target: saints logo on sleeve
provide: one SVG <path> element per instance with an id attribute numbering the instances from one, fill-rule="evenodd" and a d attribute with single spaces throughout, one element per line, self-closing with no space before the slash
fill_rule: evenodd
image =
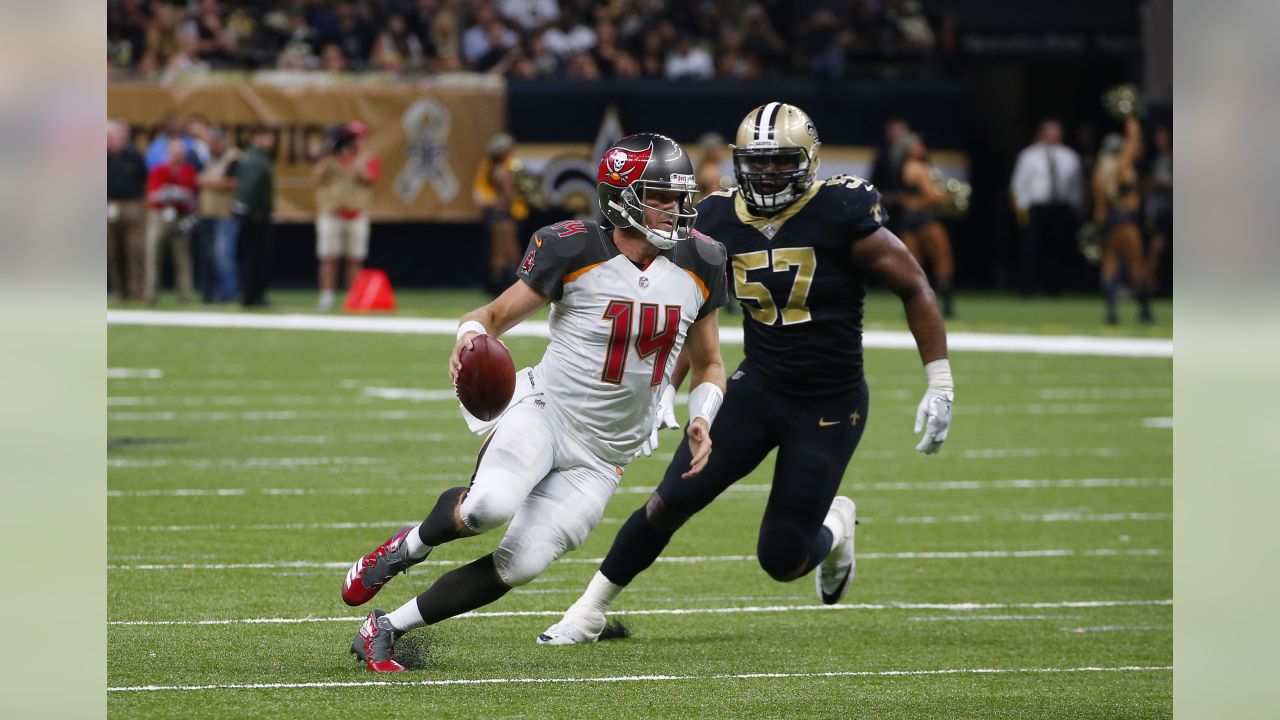
<path id="1" fill-rule="evenodd" d="M 640 267 L 621 254 L 611 238 L 611 231 L 591 222 L 572 220 L 539 229 L 532 237 L 517 273 L 520 280 L 552 300 L 549 322 L 551 341 L 540 365 L 551 406 L 596 443 L 601 456 L 625 465 L 649 433 L 654 394 L 669 376 L 690 325 L 724 304 L 727 294 L 725 246 L 698 232 Z"/>

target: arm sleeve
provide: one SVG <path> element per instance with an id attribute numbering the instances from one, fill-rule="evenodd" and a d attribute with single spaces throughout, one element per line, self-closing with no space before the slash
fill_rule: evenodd
<path id="1" fill-rule="evenodd" d="M 1025 150 L 1018 157 L 1012 177 L 1010 189 L 1013 195 L 1016 207 L 1020 210 L 1026 210 L 1029 206 L 1029 191 L 1026 186 L 1028 167 L 1028 157 Z"/>
<path id="2" fill-rule="evenodd" d="M 724 245 L 695 230 L 687 242 L 696 243 L 698 257 L 694 273 L 706 287 L 707 295 L 697 314 L 697 319 L 701 319 L 727 302 L 727 251 Z"/>
<path id="3" fill-rule="evenodd" d="M 531 237 L 520 265 L 517 271 L 517 277 L 534 289 L 554 300 L 561 300 L 566 276 L 574 270 L 574 259 L 579 255 L 585 234 L 581 233 L 568 237 L 559 237 L 557 233 L 549 228 L 541 228 Z"/>
<path id="4" fill-rule="evenodd" d="M 842 187 L 839 191 L 847 194 L 843 204 L 846 209 L 846 222 L 853 238 L 860 239 L 869 235 L 885 225 L 889 217 L 883 206 L 880 192 L 872 184 L 863 184 L 856 188 Z"/>

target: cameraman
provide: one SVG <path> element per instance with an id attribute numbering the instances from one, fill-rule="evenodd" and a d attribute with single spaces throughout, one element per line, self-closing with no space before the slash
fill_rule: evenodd
<path id="1" fill-rule="evenodd" d="M 330 310 L 334 303 L 339 260 L 345 260 L 345 280 L 349 288 L 368 253 L 370 222 L 368 213 L 373 197 L 373 189 L 380 177 L 380 161 L 377 155 L 364 149 L 363 144 L 369 130 L 362 122 L 354 121 L 336 130 L 327 141 L 325 155 L 313 168 L 312 177 L 317 186 L 317 215 L 316 227 L 320 293 L 318 308 L 322 312 Z"/>

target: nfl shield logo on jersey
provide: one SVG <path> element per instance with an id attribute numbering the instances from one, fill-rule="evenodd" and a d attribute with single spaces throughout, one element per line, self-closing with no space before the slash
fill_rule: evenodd
<path id="1" fill-rule="evenodd" d="M 762 232 L 765 236 L 771 239 L 773 238 L 777 231 L 777 227 L 771 223 L 763 226 Z"/>
<path id="2" fill-rule="evenodd" d="M 641 276 L 638 281 L 640 289 L 647 289 L 649 286 L 649 280 L 646 276 Z"/>

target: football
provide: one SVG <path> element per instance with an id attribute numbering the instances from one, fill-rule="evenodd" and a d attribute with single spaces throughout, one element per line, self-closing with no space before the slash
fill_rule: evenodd
<path id="1" fill-rule="evenodd" d="M 473 338 L 471 349 L 464 349 L 460 355 L 461 367 L 456 386 L 457 396 L 467 411 L 480 420 L 489 421 L 499 416 L 507 407 L 513 395 L 515 387 L 515 367 L 510 353 L 500 341 L 487 335 L 479 335 Z"/>

